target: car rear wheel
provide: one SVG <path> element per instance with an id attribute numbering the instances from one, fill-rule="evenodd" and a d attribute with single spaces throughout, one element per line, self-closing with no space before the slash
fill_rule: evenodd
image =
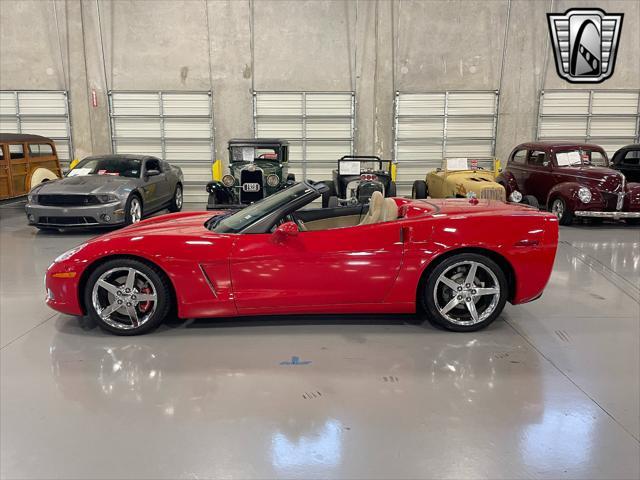
<path id="1" fill-rule="evenodd" d="M 171 295 L 168 281 L 159 269 L 137 260 L 129 259 L 116 259 L 104 263 L 94 270 L 88 278 L 84 293 L 84 300 L 88 316 L 105 330 L 118 335 L 135 335 L 145 333 L 155 328 L 164 321 L 171 307 Z"/>
<path id="2" fill-rule="evenodd" d="M 495 262 L 486 256 L 472 253 L 464 253 L 449 257 L 438 264 L 423 284 L 421 295 L 422 305 L 430 320 L 448 330 L 464 332 L 482 329 L 492 323 L 502 311 L 507 300 L 508 288 L 505 274 Z"/>
<path id="3" fill-rule="evenodd" d="M 553 199 L 551 203 L 550 212 L 554 214 L 558 219 L 560 225 L 571 225 L 573 221 L 573 213 L 568 210 L 565 201 L 561 198 L 558 197 Z"/>
<path id="4" fill-rule="evenodd" d="M 181 185 L 177 183 L 174 195 L 168 208 L 170 212 L 177 212 L 181 211 L 183 204 L 183 190 Z"/>
<path id="5" fill-rule="evenodd" d="M 126 203 L 125 208 L 125 224 L 129 225 L 137 223 L 141 221 L 143 212 L 142 208 L 142 204 L 140 198 L 134 194 L 129 197 Z"/>
<path id="6" fill-rule="evenodd" d="M 412 191 L 412 199 L 426 199 L 428 195 L 428 190 L 426 182 L 423 180 L 417 180 L 413 182 Z"/>

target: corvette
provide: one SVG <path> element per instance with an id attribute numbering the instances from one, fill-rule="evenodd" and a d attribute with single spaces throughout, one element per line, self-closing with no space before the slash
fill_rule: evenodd
<path id="1" fill-rule="evenodd" d="M 416 200 L 384 197 L 376 191 L 368 204 L 315 209 L 311 203 L 327 190 L 326 184 L 301 182 L 236 212 L 194 212 L 171 214 L 149 219 L 91 240 L 60 255 L 46 271 L 46 303 L 55 310 L 72 315 L 88 315 L 104 329 L 115 334 L 132 335 L 150 332 L 172 314 L 179 318 L 228 317 L 255 315 L 378 313 L 421 313 L 437 324 L 454 331 L 472 331 L 488 326 L 500 313 L 507 301 L 515 305 L 539 298 L 550 276 L 558 241 L 558 219 L 553 215 L 526 207 L 491 200 L 465 199 Z"/>

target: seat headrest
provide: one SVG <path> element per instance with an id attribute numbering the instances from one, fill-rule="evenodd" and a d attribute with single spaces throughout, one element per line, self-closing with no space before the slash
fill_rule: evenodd
<path id="1" fill-rule="evenodd" d="M 395 201 L 389 197 L 384 200 L 384 206 L 383 213 L 382 217 L 380 221 L 384 222 L 393 221 L 398 218 L 398 207 Z"/>

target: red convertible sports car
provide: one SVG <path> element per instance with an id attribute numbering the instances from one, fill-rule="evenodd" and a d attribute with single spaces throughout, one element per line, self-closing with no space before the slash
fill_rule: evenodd
<path id="1" fill-rule="evenodd" d="M 376 191 L 369 204 L 331 208 L 310 208 L 327 188 L 323 183 L 302 182 L 235 212 L 188 212 L 157 217 L 93 239 L 60 255 L 46 272 L 47 304 L 54 309 L 70 315 L 88 315 L 107 331 L 122 335 L 142 334 L 159 325 L 170 313 L 182 318 L 247 316 L 261 314 L 425 313 L 429 319 L 452 331 L 470 331 L 485 327 L 499 315 L 507 301 L 515 305 L 539 298 L 549 278 L 557 248 L 558 222 L 555 216 L 524 206 L 488 200 L 466 199 L 416 200 L 384 197 Z"/>

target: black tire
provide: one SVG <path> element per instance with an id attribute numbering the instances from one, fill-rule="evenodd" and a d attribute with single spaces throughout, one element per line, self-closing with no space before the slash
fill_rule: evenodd
<path id="1" fill-rule="evenodd" d="M 172 296 L 169 282 L 164 274 L 158 267 L 133 259 L 114 259 L 101 264 L 91 272 L 85 284 L 83 295 L 87 316 L 104 330 L 117 335 L 128 336 L 144 334 L 158 327 L 166 318 L 172 307 Z M 156 292 L 157 303 L 149 318 L 138 326 L 126 329 L 113 326 L 103 319 L 97 312 L 92 300 L 94 286 L 100 277 L 107 272 L 118 268 L 132 268 L 144 274 L 154 286 Z M 124 319 L 116 310 L 115 314 Z"/>
<path id="2" fill-rule="evenodd" d="M 139 195 L 134 193 L 129 196 L 125 205 L 125 225 L 130 225 L 139 221 L 143 218 L 143 205 L 141 199 Z M 140 210 L 140 217 L 136 222 L 132 214 L 132 206 L 135 201 L 139 202 Z"/>
<path id="3" fill-rule="evenodd" d="M 396 183 L 392 181 L 391 180 L 388 191 L 386 193 L 386 197 L 395 197 L 397 194 Z"/>
<path id="4" fill-rule="evenodd" d="M 290 172 L 287 176 L 287 182 L 295 182 L 296 180 L 295 174 L 291 173 Z"/>
<path id="5" fill-rule="evenodd" d="M 559 221 L 559 224 L 565 226 L 572 225 L 574 217 L 573 213 L 567 210 L 566 202 L 560 197 L 556 197 L 551 199 L 549 206 L 549 211 L 555 214 Z M 562 213 L 560 213 L 557 209 L 561 207 Z"/>
<path id="6" fill-rule="evenodd" d="M 539 210 L 539 203 L 536 197 L 532 195 L 525 195 L 522 201 L 523 204 L 531 206 Z"/>
<path id="7" fill-rule="evenodd" d="M 335 196 L 335 185 L 333 181 L 331 180 L 327 180 L 322 182 L 323 183 L 328 187 L 328 191 L 322 193 L 322 208 L 328 208 L 329 204 L 329 201 L 332 196 Z"/>
<path id="8" fill-rule="evenodd" d="M 472 253 L 464 253 L 451 256 L 439 262 L 430 273 L 428 278 L 423 279 L 418 294 L 421 305 L 429 320 L 438 325 L 448 330 L 460 332 L 466 332 L 479 330 L 491 324 L 502 312 L 508 297 L 508 285 L 505 273 L 498 264 L 491 259 L 483 255 Z M 470 299 L 474 297 L 465 290 L 451 294 L 451 290 L 443 283 L 439 282 L 439 277 L 453 268 L 464 268 L 466 262 L 475 262 L 483 267 L 477 269 L 482 278 L 487 280 L 482 284 L 495 283 L 490 287 L 499 286 L 497 303 L 491 307 L 496 296 L 479 296 L 477 300 L 472 300 L 480 317 L 491 308 L 486 318 L 474 323 L 464 298 L 459 304 L 450 310 L 452 318 L 457 315 L 459 321 L 463 323 L 456 323 L 443 314 L 436 303 L 434 292 L 436 288 L 440 303 L 445 303 L 457 296 L 461 298 L 468 294 Z M 478 291 L 472 288 L 482 288 L 472 284 L 468 292 Z M 464 270 L 460 272 L 461 276 L 467 275 Z M 495 276 L 495 280 L 490 276 L 489 271 Z M 464 281 L 459 288 L 465 288 Z M 455 266 L 462 263 L 460 267 Z"/>
<path id="9" fill-rule="evenodd" d="M 174 194 L 168 207 L 169 212 L 177 212 L 181 211 L 183 204 L 183 194 L 184 194 L 182 185 L 178 183 L 174 192 Z"/>
<path id="10" fill-rule="evenodd" d="M 428 195 L 428 188 L 426 182 L 423 180 L 417 180 L 413 182 L 412 191 L 412 199 L 426 199 Z"/>

